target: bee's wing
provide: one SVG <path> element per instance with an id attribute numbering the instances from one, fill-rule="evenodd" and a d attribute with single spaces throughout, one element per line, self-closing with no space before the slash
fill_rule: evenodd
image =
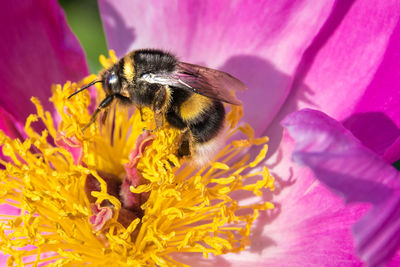
<path id="1" fill-rule="evenodd" d="M 175 71 L 171 73 L 146 74 L 141 78 L 151 83 L 158 83 L 172 86 L 187 90 L 215 99 L 232 104 L 241 105 L 241 102 L 229 91 L 232 90 L 237 91 L 246 89 L 246 86 L 240 81 L 229 74 L 224 72 L 188 63 L 179 62 Z"/>

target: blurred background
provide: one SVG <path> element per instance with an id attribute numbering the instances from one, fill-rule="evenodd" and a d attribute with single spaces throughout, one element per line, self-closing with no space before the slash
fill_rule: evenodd
<path id="1" fill-rule="evenodd" d="M 108 55 L 108 50 L 98 8 L 97 0 L 58 0 L 59 3 L 63 8 L 67 18 L 68 24 L 76 35 L 85 51 L 91 74 L 92 73 L 97 73 L 101 68 L 101 66 L 98 59 L 101 54 Z"/>

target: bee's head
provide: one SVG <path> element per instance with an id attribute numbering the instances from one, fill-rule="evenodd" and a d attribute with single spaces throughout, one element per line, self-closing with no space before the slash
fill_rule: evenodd
<path id="1" fill-rule="evenodd" d="M 97 79 L 91 82 L 69 96 L 68 99 L 77 94 L 85 90 L 91 86 L 97 83 L 102 83 L 102 86 L 107 96 L 108 95 L 114 95 L 119 93 L 120 89 L 119 83 L 120 84 L 118 76 L 114 70 L 112 69 L 108 69 L 110 70 L 105 70 L 99 75 L 99 79 Z"/>
<path id="2" fill-rule="evenodd" d="M 105 72 L 101 77 L 103 88 L 106 94 L 109 95 L 114 94 L 118 94 L 120 93 L 121 85 L 120 86 L 121 83 L 119 78 L 115 70 L 113 69 L 110 70 Z"/>
<path id="3" fill-rule="evenodd" d="M 98 79 L 95 80 L 88 84 L 69 96 L 68 98 L 70 98 L 76 94 L 88 88 L 96 83 L 102 83 L 102 86 L 104 91 L 107 96 L 114 95 L 112 96 L 125 97 L 129 97 L 129 94 L 121 87 L 123 87 L 123 83 L 121 78 L 118 74 L 118 68 L 117 70 L 115 66 L 111 68 L 106 70 L 104 70 L 99 74 Z"/>

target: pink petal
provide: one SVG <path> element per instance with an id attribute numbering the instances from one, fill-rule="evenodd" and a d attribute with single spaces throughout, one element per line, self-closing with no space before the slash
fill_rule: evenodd
<path id="1" fill-rule="evenodd" d="M 100 207 L 100 205 L 96 203 L 97 204 L 91 204 L 92 212 L 95 215 L 90 216 L 89 221 L 92 225 L 94 231 L 100 231 L 108 221 L 112 218 L 113 214 L 113 209 L 109 207 Z"/>
<path id="2" fill-rule="evenodd" d="M 22 138 L 22 134 L 24 126 L 20 123 L 16 121 L 14 117 L 2 107 L 0 105 L 0 130 L 2 130 L 5 134 L 11 138 L 15 139 L 18 138 Z"/>
<path id="3" fill-rule="evenodd" d="M 389 261 L 400 247 L 400 189 L 392 196 L 390 200 L 373 207 L 369 213 L 363 217 L 360 221 L 355 224 L 353 229 L 358 253 L 363 260 L 367 262 L 369 266 L 382 266 Z M 396 178 L 400 179 L 400 175 Z"/>
<path id="4" fill-rule="evenodd" d="M 389 18 L 389 20 L 392 24 L 396 23 L 394 28 L 386 34 L 390 37 L 386 44 L 386 49 L 382 55 L 378 64 L 376 70 L 364 92 L 362 97 L 357 104 L 354 111 L 360 113 L 365 113 L 373 111 L 377 111 L 381 112 L 394 121 L 395 125 L 400 126 L 400 92 L 399 88 L 400 80 L 400 55 L 399 51 L 400 41 L 400 25 L 399 20 L 400 14 L 395 12 L 400 11 L 400 6 L 399 2 L 395 1 L 392 3 L 388 3 L 388 7 L 396 9 L 394 13 L 382 14 L 382 18 L 384 16 L 385 20 Z M 397 159 L 400 159 L 400 150 L 398 150 Z M 394 14 L 395 17 L 386 17 Z M 396 2 L 395 6 L 392 5 Z M 390 23 L 386 23 L 385 26 Z M 382 129 L 383 132 L 386 129 Z M 396 22 L 392 21 L 395 19 Z"/>
<path id="5" fill-rule="evenodd" d="M 24 136 L 24 125 L 23 125 L 17 121 L 16 121 L 14 117 L 0 106 L 0 130 L 4 132 L 10 138 L 23 140 Z M 2 159 L 6 161 L 10 161 L 11 159 L 7 156 L 4 155 L 2 150 L 0 146 L 0 159 Z M 4 165 L 0 163 L 0 167 L 1 169 Z"/>
<path id="6" fill-rule="evenodd" d="M 146 201 L 149 195 L 148 193 L 135 194 L 130 191 L 130 186 L 136 187 L 142 184 L 146 184 L 146 181 L 138 171 L 137 169 L 137 165 L 144 151 L 147 146 L 151 145 L 154 140 L 155 136 L 151 135 L 148 131 L 144 131 L 136 140 L 135 147 L 131 152 L 129 156 L 130 162 L 125 165 L 126 176 L 122 183 L 121 188 L 120 195 L 123 203 L 123 207 L 136 210 L 140 210 L 140 206 Z"/>
<path id="7" fill-rule="evenodd" d="M 20 209 L 14 207 L 7 204 L 0 204 L 0 214 L 5 215 L 9 215 L 16 216 L 20 214 Z"/>
<path id="8" fill-rule="evenodd" d="M 83 51 L 78 41 L 67 25 L 63 11 L 56 0 L 29 1 L 9 1 L 0 9 L 0 33 L 2 37 L 1 48 L 0 82 L 3 92 L 0 96 L 0 105 L 20 123 L 24 123 L 27 115 L 36 111 L 35 107 L 30 101 L 31 95 L 39 98 L 47 110 L 53 110 L 48 100 L 51 95 L 51 85 L 55 83 L 62 83 L 68 80 L 77 81 L 88 73 Z"/>
<path id="9" fill-rule="evenodd" d="M 20 210 L 12 206 L 5 204 L 0 204 L 0 214 L 4 215 L 8 215 L 17 216 L 20 214 Z M 9 256 L 10 255 L 4 255 L 1 251 L 0 253 L 0 266 L 7 266 L 7 260 Z"/>
<path id="10" fill-rule="evenodd" d="M 3 266 L 7 266 L 7 263 L 8 255 L 5 255 L 0 252 L 0 265 Z"/>
<path id="11" fill-rule="evenodd" d="M 75 164 L 81 164 L 81 162 L 83 155 L 83 147 L 81 143 L 77 140 L 75 136 L 70 137 L 66 137 L 64 132 L 57 132 L 57 137 L 55 141 L 57 146 L 62 147 L 69 151 L 71 154 L 74 160 Z"/>
<path id="12" fill-rule="evenodd" d="M 270 236 L 276 243 L 275 247 L 265 248 L 263 264 L 267 264 L 271 266 L 336 266 L 339 262 L 345 266 L 354 266 L 361 265 L 360 261 L 355 254 L 350 227 L 359 217 L 366 207 L 360 206 L 348 208 L 344 208 L 339 198 L 334 196 L 318 182 L 311 182 L 315 179 L 304 169 L 299 169 L 301 176 L 296 181 L 296 183 L 287 189 L 286 195 L 287 201 L 283 200 L 283 196 L 279 197 L 282 210 L 281 214 L 269 225 L 265 225 L 265 236 Z"/>
<path id="13" fill-rule="evenodd" d="M 387 161 L 393 163 L 399 160 L 400 158 L 399 152 L 400 150 L 400 137 L 398 137 L 391 145 L 389 148 L 387 148 L 383 156 Z"/>
<path id="14" fill-rule="evenodd" d="M 392 147 L 400 136 L 400 130 L 393 121 L 381 112 L 366 112 L 362 113 L 354 114 L 343 122 L 343 124 L 357 139 L 361 141 L 363 145 L 369 148 L 379 155 L 384 157 L 391 163 L 395 162 L 400 156 L 400 154 L 395 153 L 391 156 L 388 155 L 390 149 L 394 152 Z M 394 157 L 394 159 L 390 158 Z"/>
<path id="15" fill-rule="evenodd" d="M 355 255 L 351 227 L 366 209 L 365 205 L 345 207 L 342 200 L 333 194 L 313 177 L 311 171 L 306 168 L 290 164 L 289 157 L 280 158 L 280 164 L 285 165 L 275 174 L 275 168 L 270 168 L 277 180 L 276 186 L 277 188 L 273 195 L 273 200 L 277 205 L 277 210 L 271 214 L 261 214 L 253 230 L 252 242 L 250 248 L 239 254 L 228 254 L 225 258 L 235 266 L 339 266 L 362 266 L 361 262 Z M 291 153 L 293 146 L 292 141 L 286 133 L 283 137 L 286 153 Z M 268 194 L 264 198 L 269 199 Z"/>
<path id="16" fill-rule="evenodd" d="M 400 185 L 400 177 L 398 177 L 399 172 L 393 167 L 364 146 L 347 130 L 338 122 L 321 112 L 314 110 L 305 109 L 289 115 L 281 124 L 288 129 L 291 137 L 295 140 L 296 144 L 293 154 L 293 160 L 311 168 L 315 174 L 317 178 L 330 188 L 343 196 L 347 202 L 368 202 L 372 204 L 379 204 L 391 197 L 394 192 Z"/>
<path id="17" fill-rule="evenodd" d="M 125 165 L 125 168 L 127 172 L 127 176 L 129 177 L 129 171 L 134 168 L 136 168 L 140 158 L 141 158 L 144 151 L 147 146 L 151 145 L 155 138 L 156 137 L 152 135 L 147 131 L 142 131 L 144 132 L 140 134 L 136 140 L 135 144 L 135 148 L 130 152 L 129 159 L 129 163 Z"/>
<path id="18" fill-rule="evenodd" d="M 281 131 L 278 131 L 280 121 L 288 114 L 302 108 L 323 108 L 326 113 L 338 120 L 347 120 L 355 114 L 381 113 L 383 117 L 391 120 L 398 129 L 400 125 L 400 111 L 398 86 L 400 82 L 399 68 L 400 64 L 398 49 L 399 43 L 399 30 L 400 3 L 394 0 L 376 2 L 374 1 L 366 0 L 364 1 L 337 1 L 335 9 L 309 48 L 305 52 L 294 78 L 291 94 L 268 133 L 275 141 L 280 139 Z M 374 135 L 366 134 L 363 137 L 365 143 L 372 143 L 385 138 L 385 134 L 376 136 L 374 131 Z M 332 31 L 330 25 L 336 23 L 336 27 Z M 335 17 L 335 12 L 343 15 Z M 278 132 L 273 135 L 273 130 Z M 394 141 L 393 138 L 387 141 Z"/>
<path id="19" fill-rule="evenodd" d="M 368 109 L 357 112 L 354 108 L 367 89 L 369 82 L 375 77 L 376 71 L 380 65 L 387 48 L 392 46 L 392 35 L 396 33 L 397 24 L 400 6 L 397 1 L 383 1 L 376 5 L 374 1 L 345 1 L 337 0 L 332 12 L 326 22 L 305 52 L 294 75 L 289 97 L 266 133 L 271 139 L 271 151 L 275 151 L 282 137 L 282 129 L 279 123 L 285 116 L 299 109 L 308 107 L 313 108 L 319 107 L 333 117 L 339 120 L 345 120 L 355 113 L 362 113 L 368 111 L 383 112 L 386 117 L 394 121 L 395 125 L 399 126 L 393 116 L 385 113 L 383 105 L 370 105 Z M 380 97 L 385 104 L 393 108 L 399 107 L 390 93 L 393 87 L 388 88 L 383 86 L 379 88 Z M 386 80 L 394 84 L 399 84 L 399 79 L 390 74 Z M 371 138 L 377 140 L 385 137 L 366 135 L 365 139 Z M 394 49 L 390 49 L 392 56 L 396 57 Z"/>
<path id="20" fill-rule="evenodd" d="M 325 109 L 330 114 L 332 113 L 340 119 L 344 119 L 354 112 L 354 106 L 358 104 L 360 99 L 366 92 L 368 87 L 377 75 L 380 65 L 387 55 L 385 53 L 395 52 L 390 48 L 394 43 L 393 36 L 397 36 L 398 21 L 400 14 L 400 2 L 391 0 L 379 2 L 371 1 L 355 1 L 351 6 L 339 26 L 326 42 L 324 46 L 316 51 L 314 62 L 309 70 L 304 82 L 314 93 L 310 100 L 315 104 Z M 398 79 L 389 79 L 385 86 L 380 86 L 379 96 L 389 102 L 388 95 L 392 96 L 396 99 L 396 94 L 391 94 L 393 84 L 398 84 Z M 367 108 L 356 112 L 377 111 L 383 110 L 381 103 L 375 103 Z M 392 100 L 393 107 L 397 100 Z M 387 114 L 389 118 L 394 119 L 394 117 Z"/>
<path id="21" fill-rule="evenodd" d="M 240 1 L 220 0 L 167 2 L 158 0 L 150 1 L 138 1 L 123 0 L 119 1 L 101 0 L 99 3 L 109 47 L 116 50 L 118 56 L 122 56 L 131 49 L 154 47 L 173 52 L 183 61 L 204 65 L 226 71 L 241 79 L 248 87 L 248 92 L 238 95 L 244 104 L 246 121 L 251 122 L 258 135 L 269 124 L 289 94 L 290 76 L 294 71 L 304 51 L 319 30 L 331 11 L 333 1 L 289 1 L 285 0 L 273 1 Z"/>
<path id="22" fill-rule="evenodd" d="M 328 113 L 338 119 L 345 120 L 353 115 L 353 109 L 360 97 L 365 91 L 369 81 L 375 74 L 375 70 L 381 62 L 381 56 L 386 50 L 390 37 L 397 26 L 398 4 L 391 1 L 380 2 L 377 6 L 376 2 L 362 1 L 337 1 L 335 8 L 324 26 L 304 55 L 294 78 L 291 93 L 284 106 L 276 117 L 267 133 L 271 139 L 270 146 L 270 151 L 277 151 L 268 161 L 274 172 L 286 182 L 290 176 L 301 179 L 301 183 L 307 178 L 307 174 L 297 168 L 285 156 L 291 154 L 291 143 L 280 128 L 280 121 L 288 114 L 302 107 L 315 106 L 323 107 Z M 394 145 L 399 141 L 395 141 L 390 147 L 384 146 L 386 159 L 391 162 L 397 160 L 399 151 Z M 300 186 L 295 184 L 288 186 L 288 198 L 292 198 L 303 191 L 295 189 Z M 389 103 L 394 102 L 394 97 L 386 93 L 387 88 L 380 88 L 381 95 Z M 282 208 L 282 214 L 276 219 L 285 218 L 285 202 L 285 197 L 280 194 L 277 199 L 283 201 Z M 350 253 L 350 251 L 342 248 L 342 246 L 348 245 L 349 239 L 342 241 L 339 251 Z M 382 111 L 384 106 L 370 105 L 371 111 Z M 321 199 L 314 202 L 325 206 L 326 195 L 320 195 Z M 384 140 L 384 136 L 370 135 L 371 139 Z M 363 143 L 380 145 L 368 139 L 364 139 Z M 398 79 L 392 77 L 388 81 L 398 84 Z M 394 121 L 393 117 L 384 112 L 384 117 Z M 342 224 L 343 228 L 350 227 L 351 221 Z M 298 204 L 292 208 L 297 209 L 302 206 L 302 202 L 293 204 Z M 328 257 L 337 259 L 337 253 L 332 253 Z M 297 217 L 286 215 L 292 220 L 297 221 Z M 308 253 L 303 253 L 304 258 L 308 257 Z M 380 42 L 375 42 L 375 34 Z M 335 239 L 334 234 L 328 237 Z M 321 235 L 319 239 L 326 237 Z M 399 266 L 395 262 L 393 266 Z M 395 123 L 397 129 L 399 124 Z M 385 130 L 380 132 L 386 134 Z M 282 221 L 283 225 L 287 221 Z M 271 225 L 276 226 L 275 222 Z M 280 143 L 280 147 L 276 146 Z M 332 216 L 336 216 L 333 212 Z"/>
<path id="23" fill-rule="evenodd" d="M 360 255 L 370 266 L 378 266 L 390 260 L 400 245 L 400 207 L 399 203 L 400 191 L 400 172 L 361 144 L 352 134 L 339 123 L 321 112 L 314 110 L 303 110 L 288 116 L 282 123 L 296 142 L 296 146 L 293 153 L 293 159 L 297 162 L 307 166 L 313 171 L 317 179 L 324 183 L 333 191 L 343 196 L 347 202 L 366 202 L 374 205 L 373 209 L 361 220 L 356 224 L 354 230 L 357 249 Z"/>

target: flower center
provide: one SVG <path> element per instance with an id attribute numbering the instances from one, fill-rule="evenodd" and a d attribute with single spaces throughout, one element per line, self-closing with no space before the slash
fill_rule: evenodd
<path id="1" fill-rule="evenodd" d="M 181 133 L 176 129 L 165 125 L 153 133 L 144 132 L 143 128 L 154 129 L 153 113 L 148 109 L 144 109 L 143 122 L 139 113 L 128 107 L 113 106 L 106 117 L 100 119 L 82 133 L 81 129 L 90 121 L 90 96 L 88 92 L 83 92 L 68 100 L 68 96 L 78 87 L 74 84 L 68 83 L 63 86 L 54 86 L 52 100 L 61 119 L 57 127 L 50 113 L 44 111 L 36 99 L 32 99 L 37 108 L 37 115 L 28 116 L 25 130 L 28 137 L 25 141 L 14 140 L 1 133 L 0 140 L 4 155 L 9 158 L 0 162 L 6 167 L 1 172 L 1 202 L 20 209 L 19 216 L 2 215 L 0 249 L 10 256 L 9 263 L 43 263 L 55 261 L 59 264 L 160 265 L 179 264 L 172 254 L 177 252 L 200 253 L 205 257 L 210 253 L 217 255 L 243 250 L 248 245 L 251 226 L 261 210 L 272 209 L 274 204 L 257 199 L 265 190 L 274 190 L 274 180 L 266 167 L 257 167 L 267 153 L 267 138 L 255 138 L 250 125 L 236 127 L 242 111 L 240 107 L 232 107 L 227 117 L 227 138 L 242 132 L 246 139 L 233 141 L 224 148 L 202 168 L 197 168 L 176 157 L 177 141 Z M 46 130 L 37 134 L 30 126 L 40 118 L 46 126 Z M 244 153 L 250 146 L 261 146 L 260 153 L 253 159 Z M 239 193 L 256 198 L 243 205 L 232 196 Z M 106 67 L 117 60 L 112 53 L 110 60 L 102 57 L 101 62 Z M 104 97 L 101 85 L 97 84 L 97 102 Z M 91 76 L 78 85 L 84 85 L 96 78 Z"/>

